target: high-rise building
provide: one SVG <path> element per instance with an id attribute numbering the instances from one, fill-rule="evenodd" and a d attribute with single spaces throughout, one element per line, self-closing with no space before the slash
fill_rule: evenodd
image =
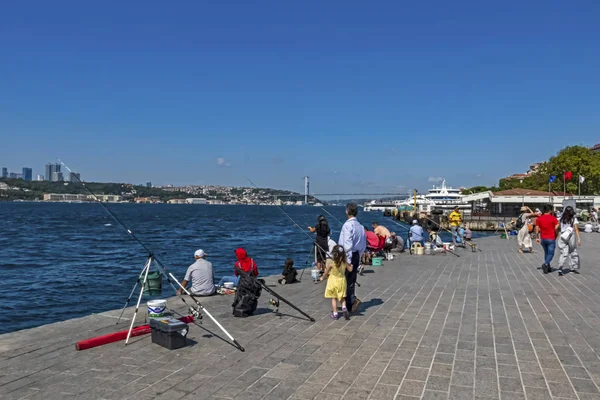
<path id="1" fill-rule="evenodd" d="M 148 188 L 152 188 L 152 184 L 149 180 L 147 183 L 146 181 L 146 187 Z"/>
<path id="2" fill-rule="evenodd" d="M 57 163 L 47 163 L 45 167 L 45 176 L 47 180 L 51 181 L 55 181 L 53 177 L 58 176 L 54 174 L 56 173 L 60 173 L 61 171 L 61 165 Z"/>
<path id="3" fill-rule="evenodd" d="M 80 177 L 80 173 L 69 172 L 69 181 L 72 182 L 79 182 L 81 181 Z"/>
<path id="4" fill-rule="evenodd" d="M 11 172 L 10 174 L 9 172 L 9 178 L 12 179 L 17 179 L 17 173 L 15 173 Z"/>
<path id="5" fill-rule="evenodd" d="M 52 181 L 55 182 L 61 182 L 64 180 L 62 171 L 61 173 L 59 170 L 58 172 L 54 172 L 52 177 Z"/>
<path id="6" fill-rule="evenodd" d="M 23 168 L 22 169 L 22 174 L 23 180 L 27 181 L 31 181 L 32 179 L 32 169 L 30 168 L 25 167 Z"/>
<path id="7" fill-rule="evenodd" d="M 2 178 L 8 178 L 9 175 L 8 170 L 6 167 L 3 167 L 2 170 Z"/>
<path id="8" fill-rule="evenodd" d="M 38 174 L 37 177 L 37 179 L 35 180 L 40 181 L 44 181 L 44 175 L 42 175 Z"/>

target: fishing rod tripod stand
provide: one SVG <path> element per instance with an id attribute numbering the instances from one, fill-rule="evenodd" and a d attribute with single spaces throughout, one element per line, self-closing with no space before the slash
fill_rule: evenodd
<path id="1" fill-rule="evenodd" d="M 140 286 L 140 290 L 133 317 L 130 325 L 125 343 L 127 345 L 135 322 L 146 284 L 148 281 L 148 277 L 152 264 L 156 261 L 153 254 L 149 254 L 142 270 L 125 304 L 117 321 L 118 325 L 133 296 L 139 283 Z M 191 305 L 188 312 L 197 320 L 201 320 L 202 316 L 200 313 L 200 309 L 199 305 L 195 310 Z M 158 269 L 161 274 L 161 279 L 163 273 L 160 269 Z M 144 313 L 145 323 L 146 321 L 146 316 Z M 144 278 L 140 281 L 141 276 Z"/>

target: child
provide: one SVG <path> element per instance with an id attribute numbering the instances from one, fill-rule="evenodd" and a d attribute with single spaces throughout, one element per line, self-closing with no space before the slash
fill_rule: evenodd
<path id="1" fill-rule="evenodd" d="M 293 259 L 289 258 L 287 259 L 286 259 L 282 273 L 282 278 L 278 280 L 279 283 L 283 285 L 297 282 L 296 277 L 297 276 L 297 272 L 293 265 L 294 265 Z"/>
<path id="2" fill-rule="evenodd" d="M 346 263 L 346 257 L 344 249 L 342 246 L 336 245 L 332 252 L 332 259 L 327 259 L 326 264 L 325 274 L 319 278 L 322 280 L 328 278 L 325 294 L 325 298 L 331 298 L 332 302 L 332 312 L 330 316 L 333 320 L 338 320 L 337 301 L 341 303 L 343 315 L 346 320 L 349 320 L 349 313 L 346 307 L 345 299 L 347 287 L 345 273 L 346 271 L 352 271 L 352 266 Z"/>

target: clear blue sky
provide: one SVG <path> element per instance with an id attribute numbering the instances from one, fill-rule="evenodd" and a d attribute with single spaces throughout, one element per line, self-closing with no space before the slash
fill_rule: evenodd
<path id="1" fill-rule="evenodd" d="M 445 177 L 452 186 L 491 185 L 504 175 L 526 171 L 530 163 L 543 160 L 569 144 L 592 145 L 600 140 L 600 1 L 509 1 L 493 4 L 479 1 L 379 2 L 349 1 L 249 1 L 218 2 L 110 1 L 55 1 L 5 2 L 0 15 L 0 165 L 16 170 L 29 165 L 38 175 L 47 161 L 61 158 L 87 180 L 168 183 L 247 185 L 244 174 L 261 186 L 302 190 L 302 176 L 311 175 L 313 192 L 390 190 L 400 187 L 427 189 L 430 178 Z"/>

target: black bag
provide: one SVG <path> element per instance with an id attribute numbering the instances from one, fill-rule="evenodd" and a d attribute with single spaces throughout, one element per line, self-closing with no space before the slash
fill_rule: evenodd
<path id="1" fill-rule="evenodd" d="M 517 219 L 515 224 L 516 228 L 516 229 L 520 230 L 524 225 L 523 218 L 523 214 L 521 214 Z"/>
<path id="2" fill-rule="evenodd" d="M 263 291 L 260 282 L 264 283 L 264 281 L 252 277 L 250 273 L 246 273 L 236 267 L 240 277 L 236 291 L 234 301 L 232 305 L 233 309 L 233 315 L 236 317 L 247 317 L 251 315 L 256 311 L 258 303 L 258 299 Z"/>

